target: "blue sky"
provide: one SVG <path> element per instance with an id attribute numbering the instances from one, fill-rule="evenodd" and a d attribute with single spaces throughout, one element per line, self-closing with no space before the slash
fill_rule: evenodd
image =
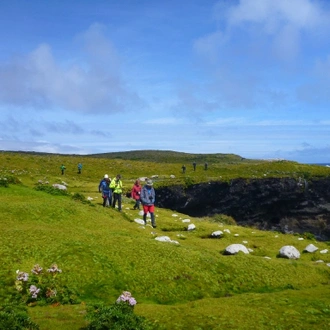
<path id="1" fill-rule="evenodd" d="M 0 150 L 36 151 L 67 154 L 86 154 L 145 149 L 170 150 L 192 153 L 232 153 L 248 158 L 261 159 L 278 158 L 307 163 L 330 162 L 330 0 L 184 0 L 180 1 L 168 0 L 2 0 L 0 4 Z"/>

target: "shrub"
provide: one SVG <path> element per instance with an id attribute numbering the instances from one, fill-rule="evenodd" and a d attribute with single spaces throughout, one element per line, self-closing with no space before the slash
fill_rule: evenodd
<path id="1" fill-rule="evenodd" d="M 61 282 L 58 276 L 62 271 L 54 264 L 45 272 L 43 268 L 36 264 L 31 271 L 31 275 L 25 272 L 17 270 L 16 273 L 17 275 L 15 283 L 15 287 L 18 293 L 17 298 L 22 302 L 31 306 L 38 304 L 44 305 L 47 304 L 59 303 L 66 304 L 73 304 L 78 303 L 78 295 Z"/>
<path id="2" fill-rule="evenodd" d="M 85 196 L 83 194 L 79 193 L 74 193 L 74 195 L 72 195 L 72 199 L 76 201 L 78 201 L 84 204 L 90 204 L 91 206 L 91 202 L 87 200 Z"/>
<path id="3" fill-rule="evenodd" d="M 213 216 L 210 219 L 211 222 L 222 223 L 228 225 L 236 225 L 236 221 L 230 216 L 229 216 L 222 214 L 217 214 Z"/>
<path id="4" fill-rule="evenodd" d="M 36 330 L 40 327 L 30 319 L 28 315 L 26 307 L 17 305 L 11 305 L 6 305 L 0 306 L 0 329 L 6 329 L 25 330 L 23 329 Z"/>
<path id="5" fill-rule="evenodd" d="M 21 181 L 17 178 L 13 176 L 9 176 L 5 177 L 0 177 L 0 187 L 8 187 L 10 183 L 11 184 L 21 184 Z"/>
<path id="6" fill-rule="evenodd" d="M 84 329 L 89 330 L 105 330 L 109 329 L 118 330 L 148 330 L 154 329 L 150 322 L 145 319 L 144 317 L 135 315 L 134 312 L 134 308 L 136 301 L 134 297 L 132 297 L 131 293 L 125 290 L 118 298 L 115 304 L 108 306 L 101 304 L 95 304 L 87 308 L 87 312 L 86 319 L 90 321 L 90 324 Z"/>
<path id="7" fill-rule="evenodd" d="M 42 191 L 48 193 L 52 195 L 67 196 L 70 194 L 65 190 L 63 190 L 46 185 L 37 185 L 34 189 L 38 191 Z"/>

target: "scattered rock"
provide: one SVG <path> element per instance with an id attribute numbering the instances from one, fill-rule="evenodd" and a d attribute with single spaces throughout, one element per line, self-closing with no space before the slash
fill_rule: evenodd
<path id="1" fill-rule="evenodd" d="M 174 240 L 172 240 L 167 236 L 159 236 L 161 237 L 156 237 L 155 240 L 162 242 L 168 242 L 170 243 L 179 244 L 179 242 Z"/>
<path id="2" fill-rule="evenodd" d="M 57 184 L 53 184 L 52 186 L 57 189 L 63 190 L 67 190 L 67 187 L 65 185 Z"/>
<path id="3" fill-rule="evenodd" d="M 247 248 L 243 245 L 241 244 L 230 244 L 225 250 L 225 254 L 230 255 L 234 255 L 240 252 L 242 252 L 246 254 L 249 254 L 249 252 Z"/>
<path id="4" fill-rule="evenodd" d="M 300 257 L 300 252 L 293 246 L 284 246 L 280 249 L 279 254 L 279 256 L 282 257 L 290 259 L 299 259 Z"/>
<path id="5" fill-rule="evenodd" d="M 223 236 L 223 232 L 219 230 L 218 231 L 214 231 L 211 235 L 211 237 L 215 238 L 219 238 L 219 237 Z"/>
<path id="6" fill-rule="evenodd" d="M 187 230 L 190 231 L 197 229 L 195 228 L 197 227 L 193 224 L 189 224 Z"/>
<path id="7" fill-rule="evenodd" d="M 310 244 L 303 250 L 310 253 L 312 253 L 318 250 L 318 248 L 312 244 Z"/>
<path id="8" fill-rule="evenodd" d="M 135 222 L 141 225 L 144 225 L 144 220 L 140 219 L 134 219 L 134 223 Z"/>

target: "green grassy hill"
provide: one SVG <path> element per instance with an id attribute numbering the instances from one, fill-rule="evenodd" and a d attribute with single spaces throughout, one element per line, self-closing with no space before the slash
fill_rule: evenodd
<path id="1" fill-rule="evenodd" d="M 161 164 L 115 159 L 108 160 L 90 157 L 51 155 L 35 155 L 15 153 L 0 153 L 0 180 L 6 177 L 18 178 L 23 184 L 11 184 L 7 187 L 0 187 L 0 224 L 1 236 L 0 253 L 2 264 L 0 271 L 0 302 L 5 303 L 15 292 L 16 270 L 29 272 L 36 263 L 46 268 L 55 263 L 62 269 L 61 280 L 71 290 L 78 294 L 79 305 L 38 306 L 29 308 L 30 317 L 40 325 L 40 329 L 79 329 L 87 324 L 84 318 L 86 306 L 95 302 L 113 303 L 124 289 L 130 291 L 138 303 L 134 309 L 135 314 L 146 317 L 157 329 L 324 329 L 330 327 L 330 298 L 329 294 L 330 266 L 330 254 L 319 251 L 330 248 L 328 242 L 317 242 L 307 238 L 300 240 L 298 236 L 263 231 L 226 224 L 226 218 L 189 218 L 190 222 L 196 225 L 196 230 L 187 231 L 187 216 L 169 210 L 156 208 L 157 229 L 142 226 L 134 220 L 142 219 L 138 211 L 132 210 L 133 200 L 124 197 L 122 213 L 110 208 L 102 208 L 97 186 L 104 173 L 123 173 L 125 186 L 130 187 L 136 177 L 158 174 L 166 179 L 178 167 L 174 163 Z M 68 196 L 57 196 L 34 189 L 39 180 L 46 181 L 50 184 L 65 181 L 68 186 Z M 277 258 L 279 250 L 283 245 L 294 245 L 301 253 L 301 258 L 297 260 Z M 223 254 L 224 248 L 233 243 L 240 243 L 251 249 L 251 254 L 228 256 Z M 229 229 L 221 239 L 209 238 L 213 231 Z M 320 249 L 313 253 L 302 253 L 306 246 L 312 243 Z M 74 192 L 94 199 L 90 203 L 73 197 Z M 158 242 L 155 237 L 166 236 L 178 243 Z M 299 171 L 308 171 L 319 173 L 318 167 L 300 167 Z M 68 170 L 64 176 L 60 175 L 59 166 L 64 161 Z M 81 176 L 76 173 L 76 165 L 80 160 L 84 166 Z M 194 179 L 203 180 L 207 174 L 201 170 Z M 211 174 L 219 177 L 220 166 Z M 296 171 L 300 164 L 289 163 Z M 285 171 L 274 167 L 271 171 Z M 253 166 L 265 166 L 262 162 Z M 289 175 L 295 173 L 287 169 Z"/>

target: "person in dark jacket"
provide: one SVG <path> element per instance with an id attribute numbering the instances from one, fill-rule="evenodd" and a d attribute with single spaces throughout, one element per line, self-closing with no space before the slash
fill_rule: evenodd
<path id="1" fill-rule="evenodd" d="M 131 191 L 131 196 L 135 201 L 134 210 L 136 209 L 140 209 L 140 205 L 141 201 L 140 200 L 141 190 L 142 188 L 140 184 L 140 180 L 138 179 L 137 179 L 134 184 Z"/>
<path id="2" fill-rule="evenodd" d="M 154 207 L 155 199 L 155 191 L 153 187 L 153 183 L 152 180 L 148 179 L 141 191 L 141 202 L 143 206 L 143 212 L 144 210 L 143 218 L 145 226 L 147 223 L 147 216 L 148 212 L 149 212 L 151 219 L 151 223 L 153 228 L 156 228 L 155 215 L 154 216 L 155 205 Z"/>
<path id="3" fill-rule="evenodd" d="M 105 174 L 99 185 L 99 192 L 103 193 L 102 194 L 103 202 L 103 207 L 110 206 L 111 204 L 112 193 L 110 187 L 110 180 L 107 174 Z"/>

